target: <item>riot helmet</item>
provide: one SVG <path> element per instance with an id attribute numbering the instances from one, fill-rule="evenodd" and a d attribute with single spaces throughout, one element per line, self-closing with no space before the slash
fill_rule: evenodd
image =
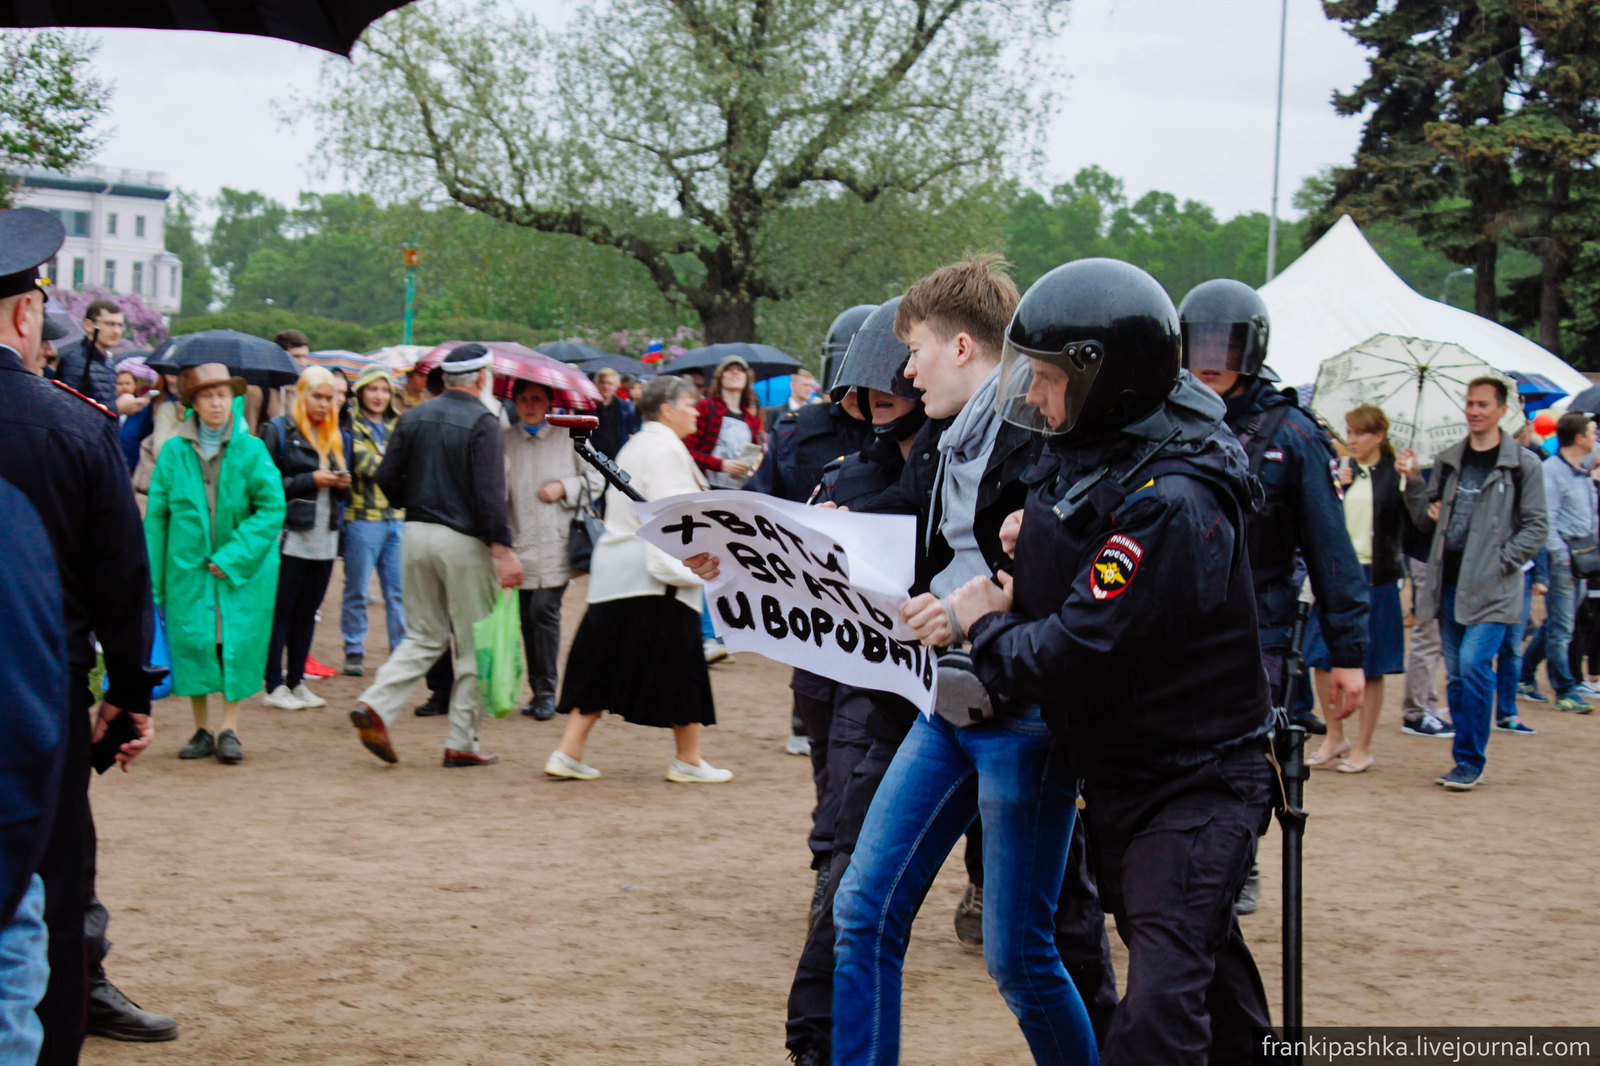
<path id="1" fill-rule="evenodd" d="M 874 426 L 874 432 L 878 437 L 892 441 L 902 440 L 919 430 L 926 417 L 920 402 L 920 393 L 905 376 L 904 371 L 910 351 L 894 332 L 894 322 L 901 297 L 897 296 L 874 309 L 856 331 L 837 373 L 830 395 L 835 402 L 842 400 L 847 392 L 857 389 L 857 405 L 867 420 L 871 420 L 871 404 L 861 390 L 874 390 L 906 400 L 918 401 L 913 410 L 887 424 Z"/>
<path id="2" fill-rule="evenodd" d="M 1225 278 L 1206 281 L 1192 288 L 1182 302 L 1179 311 L 1184 367 L 1192 372 L 1205 371 L 1234 372 L 1247 377 L 1266 376 L 1271 380 L 1278 380 L 1264 365 L 1267 354 L 1270 324 L 1266 304 L 1255 290 L 1243 282 Z"/>
<path id="3" fill-rule="evenodd" d="M 877 305 L 863 304 L 854 306 L 840 313 L 829 327 L 821 347 L 822 367 L 822 390 L 829 391 L 854 334 L 875 309 Z"/>
<path id="4" fill-rule="evenodd" d="M 1168 395 L 1177 377 L 1181 358 L 1178 317 L 1169 295 L 1151 275 L 1129 263 L 1107 258 L 1086 258 L 1056 267 L 1030 286 L 1019 303 L 1006 335 L 996 400 L 996 411 L 1008 422 L 1048 435 L 1083 434 L 1117 430 L 1151 411 Z"/>

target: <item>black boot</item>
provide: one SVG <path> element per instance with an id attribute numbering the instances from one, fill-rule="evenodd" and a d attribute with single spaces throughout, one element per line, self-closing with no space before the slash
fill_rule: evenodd
<path id="1" fill-rule="evenodd" d="M 1291 716 L 1291 723 L 1304 727 L 1308 735 L 1326 735 L 1327 727 L 1324 721 L 1317 717 L 1313 711 L 1305 711 Z"/>
<path id="2" fill-rule="evenodd" d="M 177 1039 L 178 1027 L 174 1018 L 144 1010 L 130 1000 L 107 979 L 102 977 L 90 983 L 87 1019 L 87 1033 L 117 1040 L 135 1042 L 161 1042 Z"/>
<path id="3" fill-rule="evenodd" d="M 547 721 L 553 718 L 556 712 L 556 700 L 553 692 L 537 696 L 522 707 L 519 712 L 525 716 L 531 717 L 537 721 Z"/>
<path id="4" fill-rule="evenodd" d="M 415 716 L 420 717 L 443 716 L 448 714 L 448 692 L 441 694 L 432 694 L 424 704 L 418 706 L 413 712 Z"/>
<path id="5" fill-rule="evenodd" d="M 826 1045 L 814 1040 L 802 1038 L 798 1043 L 789 1048 L 791 1061 L 797 1066 L 828 1066 L 830 1058 L 829 1051 Z"/>
<path id="6" fill-rule="evenodd" d="M 808 913 L 808 932 L 816 923 L 821 915 L 825 893 L 831 870 L 831 855 L 822 860 L 816 871 L 816 877 L 813 896 Z"/>

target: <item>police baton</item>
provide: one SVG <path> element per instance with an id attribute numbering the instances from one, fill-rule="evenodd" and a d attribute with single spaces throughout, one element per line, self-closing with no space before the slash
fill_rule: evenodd
<path id="1" fill-rule="evenodd" d="M 1301 647 L 1313 602 L 1309 579 L 1304 582 L 1298 600 L 1288 648 L 1284 656 L 1282 698 L 1275 710 L 1275 746 L 1283 787 L 1283 805 L 1276 813 L 1282 830 L 1283 923 L 1282 927 L 1283 1035 L 1293 1048 L 1301 1040 L 1303 1025 L 1302 857 L 1306 814 L 1303 807 L 1305 783 L 1310 774 L 1304 760 L 1305 727 L 1292 722 L 1291 713 L 1307 671 Z M 1300 1062 L 1298 1053 L 1284 1061 Z"/>
<path id="2" fill-rule="evenodd" d="M 599 471 L 612 486 L 634 501 L 645 502 L 645 498 L 636 490 L 631 487 L 629 475 L 618 467 L 612 459 L 596 451 L 589 441 L 590 434 L 598 427 L 598 417 L 590 415 L 551 414 L 544 420 L 551 426 L 568 429 L 571 435 L 576 453 L 588 463 Z"/>

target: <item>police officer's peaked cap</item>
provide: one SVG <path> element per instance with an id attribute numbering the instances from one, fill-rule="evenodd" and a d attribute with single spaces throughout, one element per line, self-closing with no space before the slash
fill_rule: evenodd
<path id="1" fill-rule="evenodd" d="M 0 211 L 0 299 L 35 290 L 38 285 L 38 267 L 53 257 L 63 244 L 65 233 L 62 221 L 45 211 L 33 208 L 17 208 Z"/>

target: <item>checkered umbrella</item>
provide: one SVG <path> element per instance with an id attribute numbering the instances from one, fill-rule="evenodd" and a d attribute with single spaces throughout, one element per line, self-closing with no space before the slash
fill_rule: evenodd
<path id="1" fill-rule="evenodd" d="M 599 390 L 580 369 L 529 349 L 513 342 L 479 342 L 488 348 L 493 356 L 496 395 L 509 398 L 516 380 L 532 381 L 551 388 L 554 406 L 575 410 L 591 410 L 600 404 Z M 441 363 L 449 352 L 467 341 L 449 341 L 435 347 L 419 360 L 416 369 L 429 370 Z"/>

